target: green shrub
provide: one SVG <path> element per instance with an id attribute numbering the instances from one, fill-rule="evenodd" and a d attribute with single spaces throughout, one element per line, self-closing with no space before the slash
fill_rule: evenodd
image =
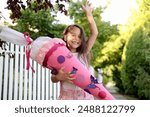
<path id="1" fill-rule="evenodd" d="M 144 99 L 150 99 L 150 61 L 150 39 L 149 35 L 150 33 L 145 26 L 141 26 L 136 30 L 135 31 L 129 40 L 127 45 L 126 48 L 125 56 L 126 56 L 124 61 L 123 64 L 121 76 L 124 88 L 126 93 L 129 94 L 133 94 L 138 96 L 139 98 Z"/>

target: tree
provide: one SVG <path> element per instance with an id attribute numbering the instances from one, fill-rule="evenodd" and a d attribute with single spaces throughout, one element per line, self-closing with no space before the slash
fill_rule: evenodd
<path id="1" fill-rule="evenodd" d="M 20 18 L 16 20 L 16 26 L 12 27 L 13 28 L 21 32 L 27 32 L 25 31 L 29 32 L 32 38 L 35 39 L 40 36 L 48 36 L 53 38 L 54 37 L 62 37 L 62 33 L 60 32 L 64 32 L 63 31 L 66 26 L 64 25 L 53 23 L 57 21 L 55 18 L 55 15 L 53 15 L 47 10 L 48 11 L 42 10 L 41 10 L 37 12 L 36 12 L 29 8 L 25 9 L 27 10 L 22 11 L 22 16 L 20 16 Z"/>
<path id="2" fill-rule="evenodd" d="M 121 77 L 125 91 L 128 94 L 132 94 L 142 99 L 150 99 L 150 75 L 150 54 L 149 52 L 150 48 L 149 44 L 150 38 L 150 31 L 149 27 L 150 23 L 150 12 L 149 14 L 150 7 L 149 2 L 150 4 L 150 0 L 145 0 L 141 1 L 139 0 L 138 2 L 139 8 L 138 12 L 135 12 L 129 21 L 128 28 L 126 34 L 126 35 L 130 34 L 131 35 L 127 38 L 127 42 L 126 44 L 123 52 L 123 56 L 122 60 L 123 60 L 121 73 Z"/>
<path id="3" fill-rule="evenodd" d="M 58 8 L 57 10 L 63 12 L 61 13 L 67 14 L 67 11 L 64 4 L 61 2 L 69 2 L 69 0 L 55 0 L 55 3 L 54 2 L 52 4 L 51 0 L 26 0 L 26 6 L 25 3 L 21 0 L 7 0 L 7 7 L 5 7 L 9 10 L 11 10 L 12 14 L 10 16 L 11 19 L 14 20 L 19 19 L 22 14 L 22 10 L 26 10 L 24 9 L 29 8 L 34 11 L 37 12 L 40 10 L 46 10 L 48 9 L 55 10 L 54 5 L 56 3 L 58 5 L 57 9 Z M 34 6 L 32 5 L 34 2 Z"/>

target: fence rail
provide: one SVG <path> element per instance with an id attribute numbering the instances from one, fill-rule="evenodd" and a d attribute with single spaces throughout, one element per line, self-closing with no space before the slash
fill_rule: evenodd
<path id="1" fill-rule="evenodd" d="M 3 100 L 54 100 L 58 98 L 59 94 L 59 83 L 52 83 L 50 79 L 51 75 L 50 70 L 46 68 L 44 68 L 36 62 L 30 59 L 31 64 L 35 70 L 35 73 L 33 73 L 31 69 L 28 72 L 26 69 L 26 65 L 25 48 L 24 46 L 20 46 L 8 43 L 8 44 L 5 51 L 0 48 L 0 99 Z"/>

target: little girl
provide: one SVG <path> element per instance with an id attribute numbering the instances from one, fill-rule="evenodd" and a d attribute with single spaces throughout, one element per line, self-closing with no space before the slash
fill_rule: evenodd
<path id="1" fill-rule="evenodd" d="M 89 23 L 89 26 L 91 34 L 90 35 L 87 41 L 86 41 L 83 29 L 79 26 L 75 24 L 76 25 L 69 25 L 64 31 L 64 38 L 63 38 L 67 45 L 67 46 L 74 56 L 76 56 L 83 65 L 88 69 L 89 69 L 89 66 L 87 57 L 97 37 L 98 33 L 97 27 L 93 17 L 92 12 L 91 3 L 90 5 L 88 1 L 86 1 L 85 5 L 82 5 L 82 7 L 86 14 L 87 19 Z M 69 73 L 65 73 L 63 69 L 65 69 L 62 67 L 55 76 L 54 73 L 51 78 L 52 82 L 56 83 L 60 81 L 61 87 L 60 91 L 60 95 L 59 99 L 62 100 L 93 100 L 94 98 L 93 96 L 86 92 L 82 89 L 74 85 L 71 81 L 75 79 L 76 78 L 71 78 L 71 74 Z"/>

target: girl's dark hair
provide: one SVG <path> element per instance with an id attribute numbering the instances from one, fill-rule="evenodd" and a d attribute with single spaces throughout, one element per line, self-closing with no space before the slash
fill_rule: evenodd
<path id="1" fill-rule="evenodd" d="M 74 25 L 70 25 L 67 27 L 66 28 L 63 33 L 65 35 L 69 32 L 71 32 L 72 31 L 74 27 L 76 27 L 80 29 L 80 32 L 81 44 L 77 49 L 77 51 L 79 54 L 79 56 L 85 53 L 86 47 L 86 41 L 85 34 L 83 28 L 76 24 L 72 24 Z M 63 37 L 63 39 L 64 39 L 64 38 Z"/>

